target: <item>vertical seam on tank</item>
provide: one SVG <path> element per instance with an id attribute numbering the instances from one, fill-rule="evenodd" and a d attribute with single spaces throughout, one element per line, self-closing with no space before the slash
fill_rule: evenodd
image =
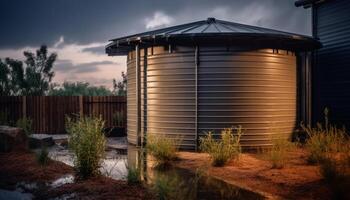
<path id="1" fill-rule="evenodd" d="M 138 43 L 135 47 L 136 55 L 136 92 L 136 130 L 137 140 L 136 142 L 137 146 L 140 146 L 140 138 L 141 140 L 140 131 L 140 94 L 140 51 Z"/>
<path id="2" fill-rule="evenodd" d="M 199 57 L 199 49 L 198 45 L 196 45 L 195 50 L 195 149 L 197 152 L 198 148 L 198 75 Z"/>
<path id="3" fill-rule="evenodd" d="M 143 140 L 142 144 L 143 146 L 147 143 L 144 143 L 148 141 L 146 141 L 147 127 L 147 117 L 148 113 L 147 110 L 147 62 L 148 50 L 146 47 L 144 50 L 144 58 L 143 63 L 144 61 L 143 70 L 143 109 L 142 113 L 143 117 L 143 127 L 144 125 L 142 136 L 143 134 Z"/>

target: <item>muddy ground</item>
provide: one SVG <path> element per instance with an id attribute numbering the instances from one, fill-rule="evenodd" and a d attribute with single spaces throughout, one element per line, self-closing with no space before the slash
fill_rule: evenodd
<path id="1" fill-rule="evenodd" d="M 330 199 L 332 198 L 330 189 L 323 180 L 319 172 L 319 166 L 315 165 L 309 165 L 306 161 L 307 152 L 304 149 L 298 148 L 289 153 L 287 162 L 284 168 L 280 169 L 272 169 L 271 163 L 258 154 L 245 153 L 241 155 L 238 161 L 232 161 L 223 167 L 214 167 L 210 166 L 210 159 L 208 155 L 204 153 L 182 152 L 178 154 L 180 159 L 175 164 L 179 167 L 188 169 L 193 171 L 199 168 L 205 171 L 210 175 L 238 186 L 263 194 L 272 198 L 301 199 Z"/>
<path id="2" fill-rule="evenodd" d="M 10 153 L 0 153 L 0 189 L 13 190 L 19 182 L 43 184 L 51 183 L 59 178 L 68 174 L 74 174 L 73 168 L 69 166 L 59 162 L 51 160 L 48 165 L 44 166 L 39 165 L 34 154 L 29 152 L 14 152 Z M 151 194 L 141 185 L 129 185 L 124 181 L 115 180 L 102 176 L 97 177 L 82 181 L 78 180 L 72 183 L 65 184 L 56 188 L 48 187 L 44 189 L 36 190 L 32 191 L 32 192 L 36 199 L 46 199 L 50 198 L 61 197 L 64 195 L 70 195 L 74 194 L 78 199 L 153 199 Z"/>

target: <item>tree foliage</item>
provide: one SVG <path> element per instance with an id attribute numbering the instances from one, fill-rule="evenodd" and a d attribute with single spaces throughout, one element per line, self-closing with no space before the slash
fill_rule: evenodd
<path id="1" fill-rule="evenodd" d="M 108 96 L 113 95 L 112 91 L 102 86 L 97 87 L 95 86 L 90 86 L 89 83 L 85 82 L 77 82 L 73 83 L 67 82 L 65 82 L 61 85 L 57 84 L 51 85 L 50 89 L 48 93 L 49 96 Z"/>
<path id="2" fill-rule="evenodd" d="M 118 96 L 126 96 L 127 86 L 127 78 L 125 73 L 123 71 L 121 74 L 122 78 L 122 80 L 117 82 L 116 79 L 113 79 L 113 93 L 114 93 Z"/>
<path id="3" fill-rule="evenodd" d="M 49 89 L 49 85 L 54 75 L 52 68 L 55 61 L 58 55 L 54 53 L 48 55 L 47 47 L 44 45 L 37 50 L 35 54 L 31 52 L 27 51 L 23 52 L 26 59 L 24 63 L 21 61 L 9 58 L 6 58 L 4 61 L 0 60 L 0 96 L 11 95 L 44 95 L 47 90 Z"/>

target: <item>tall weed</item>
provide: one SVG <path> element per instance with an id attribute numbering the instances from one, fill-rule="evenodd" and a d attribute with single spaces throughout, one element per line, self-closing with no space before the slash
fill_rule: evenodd
<path id="1" fill-rule="evenodd" d="M 83 117 L 79 118 L 75 121 L 68 117 L 66 123 L 66 129 L 69 134 L 69 138 L 68 142 L 69 146 L 73 151 L 75 156 L 74 164 L 78 174 L 82 178 L 86 178 L 92 176 L 98 175 L 102 160 L 105 155 L 105 148 L 106 140 L 102 130 L 104 126 L 104 122 L 101 117 Z"/>
<path id="2" fill-rule="evenodd" d="M 288 153 L 295 148 L 295 145 L 287 139 L 283 137 L 273 137 L 272 140 L 272 145 L 271 149 L 268 150 L 267 153 L 268 158 L 272 164 L 272 168 L 277 168 L 279 169 L 284 167 L 288 157 Z"/>
<path id="3" fill-rule="evenodd" d="M 309 126 L 305 126 L 302 122 L 301 126 L 303 130 L 307 133 L 308 137 L 305 145 L 309 152 L 308 158 L 308 162 L 312 164 L 320 162 L 325 156 L 325 154 L 332 153 L 340 152 L 342 150 L 343 146 L 348 140 L 348 138 L 345 127 L 339 129 L 336 125 L 329 124 L 328 115 L 328 109 L 325 109 L 324 113 L 325 115 L 325 121 L 324 125 L 317 123 L 317 127 L 313 128 Z"/>
<path id="4" fill-rule="evenodd" d="M 210 131 L 207 135 L 208 136 L 202 137 L 200 139 L 200 149 L 204 152 L 208 153 L 210 156 L 212 161 L 212 165 L 215 166 L 221 166 L 225 165 L 228 161 L 233 159 L 237 159 L 241 152 L 240 140 L 242 133 L 243 135 L 242 127 L 240 126 L 236 126 L 238 127 L 229 128 L 222 130 L 220 136 L 220 140 L 215 139 Z"/>
<path id="5" fill-rule="evenodd" d="M 157 164 L 160 165 L 167 164 L 172 160 L 176 159 L 177 155 L 178 148 L 181 140 L 177 138 L 170 138 L 160 134 L 159 135 L 149 134 L 148 134 L 146 139 L 146 146 L 147 152 L 151 155 L 157 160 Z"/>

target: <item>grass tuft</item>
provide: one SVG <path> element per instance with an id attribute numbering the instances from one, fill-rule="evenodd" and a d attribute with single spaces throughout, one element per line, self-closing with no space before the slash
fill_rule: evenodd
<path id="1" fill-rule="evenodd" d="M 276 137 L 272 138 L 272 146 L 271 148 L 267 153 L 268 160 L 272 163 L 272 168 L 275 168 L 280 169 L 284 167 L 287 160 L 288 153 L 294 148 L 295 148 L 295 145 L 287 139 L 282 137 Z"/>
<path id="2" fill-rule="evenodd" d="M 68 117 L 66 124 L 67 124 L 66 129 L 69 134 L 69 141 L 68 139 L 69 148 L 74 151 L 75 158 L 74 162 L 75 168 L 78 174 L 82 179 L 87 178 L 91 176 L 95 176 L 100 174 L 99 169 L 101 165 L 102 160 L 105 155 L 105 148 L 106 140 L 104 135 L 102 131 L 104 126 L 104 122 L 101 117 L 85 117 L 79 118 L 75 121 Z"/>
<path id="3" fill-rule="evenodd" d="M 132 167 L 128 166 L 127 169 L 128 173 L 127 174 L 127 182 L 129 185 L 140 184 L 141 182 L 141 174 L 140 169 L 136 167 Z"/>
<path id="4" fill-rule="evenodd" d="M 177 154 L 179 143 L 180 145 L 180 140 L 176 138 L 169 138 L 164 135 L 159 134 L 161 135 L 148 134 L 147 137 L 147 141 L 146 148 L 147 152 L 151 155 L 157 160 L 157 164 L 160 165 L 169 164 L 169 162 L 176 159 L 177 158 Z"/>
<path id="5" fill-rule="evenodd" d="M 328 119 L 328 109 L 325 109 L 325 124 L 317 123 L 317 126 L 314 128 L 301 124 L 302 129 L 307 133 L 308 137 L 305 146 L 309 152 L 308 159 L 309 164 L 315 164 L 321 162 L 325 155 L 329 153 L 336 153 L 341 151 L 348 138 L 345 127 L 341 128 L 336 127 L 335 125 L 329 124 Z"/>
<path id="6" fill-rule="evenodd" d="M 238 158 L 241 152 L 240 140 L 242 133 L 243 135 L 242 127 L 240 126 L 236 126 L 238 127 L 229 128 L 222 130 L 220 135 L 222 139 L 218 140 L 214 139 L 214 138 L 211 132 L 208 133 L 207 136 L 200 138 L 200 149 L 204 152 L 208 153 L 210 156 L 212 161 L 212 165 L 215 166 L 222 166 L 226 164 L 229 160 L 236 159 Z"/>

